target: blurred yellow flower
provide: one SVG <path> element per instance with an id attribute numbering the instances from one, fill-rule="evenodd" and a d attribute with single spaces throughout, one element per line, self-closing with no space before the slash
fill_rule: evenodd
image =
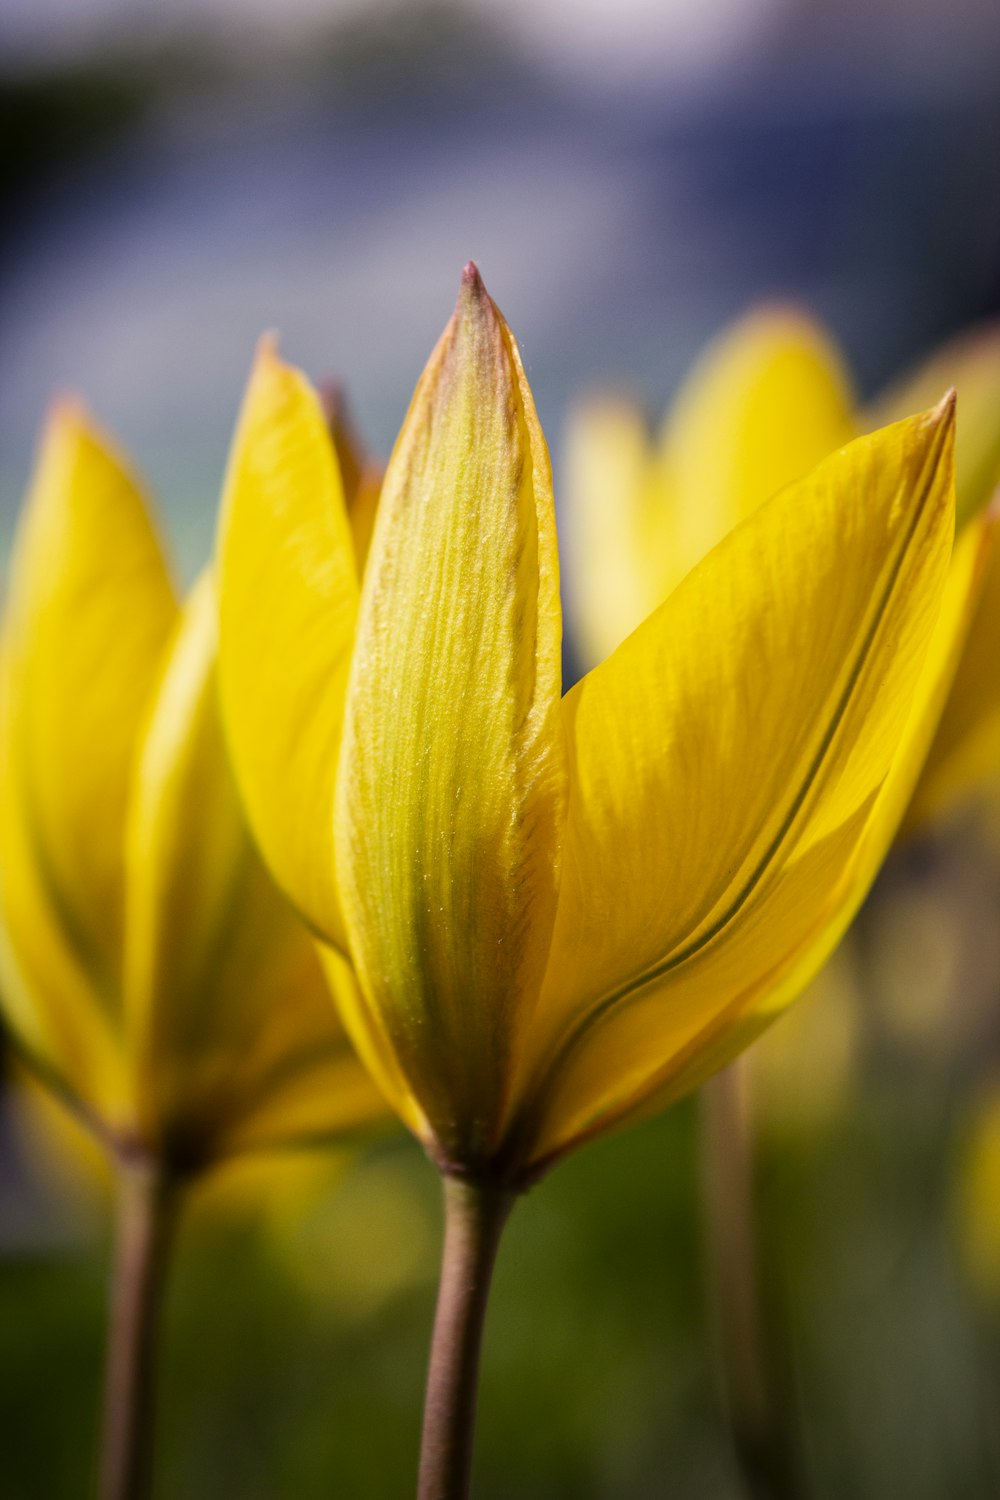
<path id="1" fill-rule="evenodd" d="M 263 870 L 246 829 L 224 751 L 215 678 L 216 609 L 207 575 L 179 608 L 151 517 L 127 469 L 78 409 L 64 403 L 51 416 L 17 537 L 3 639 L 0 733 L 0 1002 L 14 1038 L 34 1066 L 119 1148 L 136 1149 L 178 1169 L 199 1166 L 233 1153 L 325 1137 L 378 1119 L 384 1109 L 336 1019 L 313 943 Z"/>
<path id="2" fill-rule="evenodd" d="M 389 463 L 362 584 L 330 437 L 316 392 L 265 343 L 250 382 L 231 458 L 219 538 L 220 685 L 235 769 L 260 846 L 279 881 L 330 948 L 344 1020 L 397 1110 L 445 1170 L 522 1186 L 584 1139 L 668 1103 L 733 1056 L 799 991 L 836 942 L 871 882 L 907 803 L 948 684 L 983 549 L 971 534 L 951 570 L 953 515 L 951 403 L 853 442 L 759 508 L 719 544 L 621 647 L 562 699 L 558 564 L 548 455 L 516 344 L 471 265 L 454 314 L 424 372 Z"/>
<path id="3" fill-rule="evenodd" d="M 795 307 L 765 306 L 725 330 L 700 357 L 669 412 L 658 438 L 651 436 L 641 409 L 624 398 L 598 398 L 579 407 L 570 424 L 567 451 L 567 504 L 571 592 L 576 633 L 587 665 L 603 660 L 721 537 L 765 500 L 854 436 L 927 406 L 950 384 L 957 388 L 957 518 L 960 529 L 975 521 L 1000 481 L 1000 327 L 992 325 L 940 348 L 919 370 L 884 395 L 869 413 L 858 410 L 841 357 L 823 329 Z M 962 659 L 907 819 L 913 823 L 949 805 L 964 789 L 987 777 L 996 778 L 1000 767 L 1000 677 L 994 647 L 1000 636 L 1000 555 L 995 554 L 985 571 Z"/>

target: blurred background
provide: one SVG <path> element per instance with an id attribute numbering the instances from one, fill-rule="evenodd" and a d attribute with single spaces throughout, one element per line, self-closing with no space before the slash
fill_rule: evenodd
<path id="1" fill-rule="evenodd" d="M 471 255 L 518 335 L 557 469 L 567 406 L 586 388 L 625 382 L 659 415 L 695 352 L 728 320 L 762 297 L 803 298 L 839 336 L 865 396 L 947 334 L 1000 310 L 1000 10 L 989 0 L 512 0 L 423 5 L 314 0 L 3 0 L 0 15 L 0 542 L 6 550 L 47 400 L 62 389 L 80 392 L 149 478 L 186 578 L 207 555 L 229 436 L 257 336 L 267 327 L 314 377 L 342 380 L 366 441 L 385 454 Z M 969 1500 L 1000 1494 L 1000 817 L 990 796 L 893 858 L 848 945 L 814 991 L 759 1047 L 752 1072 L 762 1120 L 758 1178 L 762 1271 L 785 1405 L 795 1426 L 809 1496 Z M 439 1232 L 435 1177 L 408 1142 L 394 1138 L 361 1155 L 206 1183 L 190 1215 L 166 1310 L 158 1495 L 304 1500 L 335 1494 L 391 1500 L 411 1494 Z M 476 1492 L 481 1500 L 624 1500 L 662 1495 L 739 1500 L 712 1351 L 696 1173 L 695 1103 L 571 1160 L 517 1211 L 503 1252 L 488 1333 Z M 84 1500 L 91 1482 L 107 1256 L 107 1206 L 99 1165 L 8 1068 L 0 1104 L 0 1439 L 10 1500 Z"/>

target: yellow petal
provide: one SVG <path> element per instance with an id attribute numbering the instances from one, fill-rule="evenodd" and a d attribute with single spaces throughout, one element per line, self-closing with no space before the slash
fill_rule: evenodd
<path id="1" fill-rule="evenodd" d="M 567 436 L 564 503 L 565 553 L 575 627 L 574 634 L 588 666 L 601 662 L 665 597 L 670 564 L 677 552 L 671 529 L 676 517 L 666 489 L 666 479 L 641 410 L 621 398 L 589 401 L 572 414 Z"/>
<path id="2" fill-rule="evenodd" d="M 184 1111 L 185 1096 L 197 1083 L 184 1069 L 199 1066 L 199 1030 L 209 1037 L 219 1020 L 217 997 L 211 994 L 218 951 L 241 918 L 239 897 L 249 844 L 223 748 L 216 700 L 214 595 L 206 575 L 188 600 L 153 697 L 151 715 L 138 745 L 126 837 L 126 912 L 124 985 L 127 1023 L 138 1105 L 145 1113 L 148 1133 L 157 1136 Z"/>
<path id="3" fill-rule="evenodd" d="M 346 682 L 357 608 L 358 576 L 337 463 L 319 399 L 300 373 L 281 362 L 268 342 L 259 352 L 239 422 L 228 471 L 219 536 L 220 678 L 224 716 L 236 775 L 255 836 L 276 879 L 314 929 L 342 948 L 345 941 L 335 882 L 332 835 L 334 786 Z"/>
<path id="4" fill-rule="evenodd" d="M 364 586 L 339 774 L 336 826 L 337 867 L 352 951 L 368 1006 L 369 1026 L 394 1057 L 445 1156 L 469 1164 L 488 1151 L 504 1101 L 522 1029 L 537 996 L 555 908 L 564 772 L 560 722 L 560 610 L 549 460 L 516 346 L 473 266 L 468 267 L 454 315 L 423 375 L 386 473 Z"/>
<path id="5" fill-rule="evenodd" d="M 565 707 L 571 742 L 571 792 L 559 910 L 539 1012 L 533 1081 L 521 1108 L 516 1151 L 543 1158 L 638 1105 L 671 1068 L 721 1060 L 717 1034 L 726 1016 L 747 1017 L 750 999 L 766 998 L 801 957 L 843 919 L 845 886 L 898 756 L 940 607 L 953 527 L 952 413 L 949 405 L 853 443 L 768 503 L 723 541 L 648 622 L 568 696 Z M 875 852 L 882 857 L 896 825 L 882 818 Z M 764 1023 L 749 1015 L 747 1035 Z"/>
<path id="6" fill-rule="evenodd" d="M 385 1105 L 355 1057 L 336 1018 L 313 942 L 263 869 L 250 840 L 227 761 L 219 716 L 216 670 L 216 605 L 208 576 L 192 592 L 157 691 L 154 709 L 139 750 L 128 831 L 128 874 L 126 1000 L 138 1109 L 146 1111 L 146 1130 L 178 1152 L 201 1157 L 335 1133 L 385 1115 Z"/>
<path id="7" fill-rule="evenodd" d="M 114 1007 L 120 976 L 123 886 L 122 843 L 129 771 L 139 727 L 165 642 L 176 618 L 176 605 L 161 549 L 144 502 L 127 470 L 77 409 L 63 405 L 52 414 L 16 540 L 6 630 L 5 776 L 13 779 L 10 793 L 23 802 L 24 829 L 39 876 L 74 956 Z"/>
<path id="8" fill-rule="evenodd" d="M 372 1015 L 362 993 L 352 964 L 335 949 L 318 943 L 319 955 L 342 1023 L 369 1075 L 376 1082 L 382 1096 L 408 1128 L 423 1141 L 432 1144 L 433 1133 L 400 1068 L 384 1031 Z"/>
<path id="9" fill-rule="evenodd" d="M 10 1037 L 34 1070 L 96 1120 L 114 1128 L 130 1120 L 119 1019 L 106 989 L 94 976 L 62 924 L 59 905 L 39 863 L 37 849 L 24 820 L 26 807 L 10 769 L 10 745 L 5 713 L 0 713 L 0 1009 Z M 4 655 L 0 702 L 8 703 L 6 652 Z"/>
<path id="10" fill-rule="evenodd" d="M 966 528 L 955 550 L 931 644 L 925 658 L 901 741 L 892 765 L 880 789 L 854 853 L 807 940 L 758 986 L 748 988 L 728 1011 L 713 1018 L 707 1033 L 689 1043 L 682 1056 L 670 1060 L 636 1112 L 629 1107 L 629 1118 L 656 1113 L 697 1086 L 746 1047 L 798 995 L 830 957 L 864 899 L 909 807 L 966 640 L 986 574 L 995 561 L 996 516 L 983 516 L 977 524 Z"/>
<path id="11" fill-rule="evenodd" d="M 675 517 L 676 552 L 663 579 L 663 597 L 736 523 L 750 515 L 761 502 L 801 477 L 854 434 L 851 391 L 841 358 L 823 330 L 798 309 L 762 307 L 723 332 L 696 363 L 669 413 L 663 438 Z"/>

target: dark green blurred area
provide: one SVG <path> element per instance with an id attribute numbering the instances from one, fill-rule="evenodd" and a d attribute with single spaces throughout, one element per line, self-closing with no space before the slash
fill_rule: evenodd
<path id="1" fill-rule="evenodd" d="M 25 79 L 0 79 L 0 192 L 9 195 L 33 182 L 38 174 L 96 146 L 140 118 L 146 91 L 116 68 L 88 70 L 82 78 L 76 73 Z"/>

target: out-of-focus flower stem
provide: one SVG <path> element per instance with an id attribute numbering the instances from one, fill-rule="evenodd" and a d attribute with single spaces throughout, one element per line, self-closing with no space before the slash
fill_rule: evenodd
<path id="1" fill-rule="evenodd" d="M 470 1482 L 482 1336 L 493 1268 L 501 1234 L 516 1196 L 507 1189 L 447 1175 L 444 1179 L 445 1229 L 440 1281 L 428 1374 L 422 1439 L 418 1500 L 467 1500 Z"/>
<path id="2" fill-rule="evenodd" d="M 706 1249 L 722 1383 L 734 1452 L 750 1500 L 799 1500 L 801 1489 L 793 1434 L 789 1429 L 787 1403 L 781 1401 L 768 1324 L 762 1303 L 754 1195 L 755 1155 L 745 1056 L 711 1079 L 701 1090 L 701 1172 Z"/>
<path id="3" fill-rule="evenodd" d="M 99 1500 L 146 1500 L 151 1492 L 156 1349 L 163 1291 L 177 1209 L 178 1183 L 149 1157 L 121 1157 L 119 1162 L 117 1225 L 110 1302 L 100 1466 Z"/>

